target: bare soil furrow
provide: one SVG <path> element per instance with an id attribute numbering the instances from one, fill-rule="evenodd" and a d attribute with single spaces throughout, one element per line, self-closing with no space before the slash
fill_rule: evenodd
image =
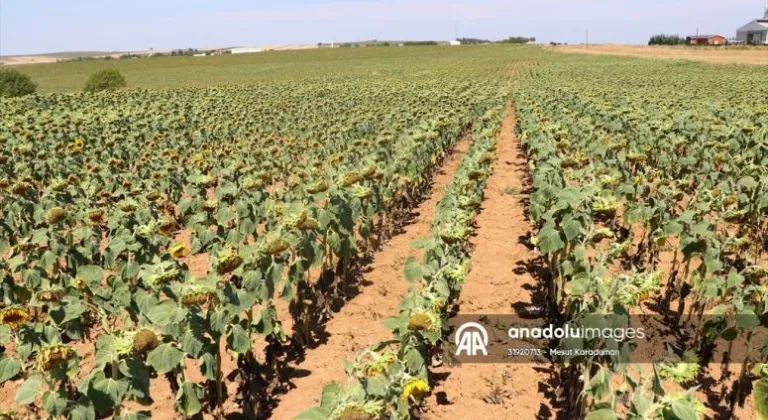
<path id="1" fill-rule="evenodd" d="M 465 281 L 458 304 L 460 314 L 515 314 L 520 310 L 534 306 L 535 298 L 532 294 L 537 282 L 529 267 L 537 260 L 537 255 L 523 244 L 531 229 L 526 217 L 523 191 L 525 186 L 527 165 L 518 140 L 514 134 L 515 115 L 511 104 L 508 109 L 497 144 L 497 155 L 486 188 L 483 206 L 477 220 L 476 235 L 473 239 L 472 269 Z M 443 366 L 433 370 L 438 381 L 424 407 L 424 417 L 430 419 L 460 418 L 487 419 L 530 419 L 538 416 L 549 417 L 550 409 L 539 387 L 548 380 L 545 364 L 464 364 L 460 366 Z"/>

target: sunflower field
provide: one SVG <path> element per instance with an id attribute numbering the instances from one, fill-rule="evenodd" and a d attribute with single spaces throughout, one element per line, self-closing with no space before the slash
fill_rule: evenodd
<path id="1" fill-rule="evenodd" d="M 764 67 L 702 65 L 685 62 L 606 58 L 550 57 L 529 68 L 529 77 L 516 81 L 513 93 L 519 119 L 518 128 L 528 158 L 532 179 L 530 215 L 536 229 L 531 241 L 543 256 L 549 275 L 545 283 L 552 313 L 561 319 L 587 322 L 594 315 L 616 315 L 627 321 L 629 314 L 657 314 L 668 328 L 679 332 L 664 363 L 631 365 L 600 356 L 559 359 L 564 401 L 570 415 L 595 419 L 701 419 L 720 409 L 730 417 L 754 389 L 749 415 L 768 416 L 765 337 L 759 338 L 755 330 L 765 322 L 768 275 L 768 88 L 763 81 Z M 746 358 L 717 366 L 712 348 L 717 341 L 728 342 L 728 349 L 747 348 Z M 620 349 L 627 356 L 635 349 L 628 344 Z M 714 381 L 719 390 L 703 386 Z"/>
<path id="2" fill-rule="evenodd" d="M 542 319 L 587 325 L 596 314 L 623 327 L 634 314 L 655 314 L 671 337 L 664 360 L 625 363 L 638 353 L 633 342 L 620 345 L 622 360 L 601 356 L 550 357 L 547 362 L 560 387 L 551 398 L 563 418 L 695 420 L 718 416 L 768 418 L 768 341 L 758 333 L 768 314 L 768 95 L 764 68 L 562 54 L 530 46 L 493 45 L 267 53 L 252 57 L 161 58 L 115 63 L 69 63 L 21 68 L 39 82 L 39 93 L 0 101 L 0 420 L 51 418 L 136 420 L 152 418 L 154 408 L 165 403 L 178 418 L 267 417 L 284 388 L 288 360 L 321 342 L 316 326 L 349 300 L 363 264 L 394 234 L 407 213 L 430 191 L 432 179 L 461 140 L 469 144 L 436 206 L 428 235 L 415 243 L 424 257 L 406 259 L 392 280 L 409 282 L 396 311 L 383 320 L 388 339 L 356 351 L 353 359 L 338 364 L 348 383 L 328 383 L 299 419 L 405 419 L 421 416 L 420 407 L 439 384 L 431 371 L 443 358 L 462 287 L 472 266 L 473 240 L 504 117 L 514 109 L 520 157 L 529 174 L 523 199 L 531 235 L 523 239 L 538 255 L 539 284 L 545 299 Z M 76 93 L 86 66 L 121 66 L 128 88 L 108 92 Z M 720 363 L 715 348 L 724 341 L 730 350 L 747 348 L 746 358 Z M 580 343 L 598 349 L 604 342 Z"/>
<path id="3" fill-rule="evenodd" d="M 149 417 L 153 388 L 171 387 L 178 416 L 222 415 L 229 385 L 244 413 L 256 417 L 275 386 L 274 374 L 287 350 L 311 339 L 310 318 L 343 300 L 347 277 L 359 257 L 375 249 L 401 209 L 411 206 L 428 185 L 429 178 L 452 145 L 505 101 L 505 56 L 497 53 L 482 61 L 456 55 L 424 70 L 424 64 L 378 61 L 378 71 L 365 77 L 339 63 L 332 75 L 297 80 L 160 90 L 132 89 L 92 94 L 55 93 L 4 100 L 0 104 L 0 255 L 1 286 L 0 331 L 0 384 L 15 391 L 13 405 L 1 416 L 134 419 Z M 292 329 L 283 328 L 284 317 L 291 317 Z M 222 360 L 235 360 L 227 371 Z"/>

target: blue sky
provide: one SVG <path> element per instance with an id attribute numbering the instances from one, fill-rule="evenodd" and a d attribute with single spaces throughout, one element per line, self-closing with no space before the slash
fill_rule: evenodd
<path id="1" fill-rule="evenodd" d="M 643 43 L 654 33 L 666 32 L 684 35 L 695 33 L 697 26 L 701 33 L 719 33 L 732 38 L 737 27 L 763 15 L 767 0 L 397 0 L 282 0 L 278 1 L 210 0 L 61 0 L 0 0 L 0 56 L 63 51 L 105 50 L 132 51 L 138 50 L 251 45 L 271 45 L 378 39 L 451 39 L 457 26 L 459 36 L 497 39 L 509 36 L 535 36 L 538 41 L 583 42 L 585 28 L 589 28 L 590 42 Z"/>

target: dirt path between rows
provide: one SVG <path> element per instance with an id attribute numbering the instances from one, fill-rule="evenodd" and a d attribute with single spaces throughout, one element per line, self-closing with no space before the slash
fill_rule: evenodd
<path id="1" fill-rule="evenodd" d="M 459 142 L 436 175 L 427 198 L 412 213 L 412 221 L 376 253 L 371 264 L 362 275 L 361 293 L 345 303 L 343 307 L 326 325 L 327 341 L 314 349 L 307 350 L 306 359 L 294 366 L 296 372 L 292 380 L 295 388 L 280 397 L 270 417 L 276 419 L 291 419 L 303 411 L 317 404 L 323 387 L 333 380 L 345 385 L 347 381 L 343 366 L 343 358 L 352 359 L 357 352 L 374 343 L 391 338 L 391 332 L 383 324 L 384 318 L 398 314 L 399 301 L 407 292 L 407 285 L 403 277 L 403 269 L 407 258 L 411 256 L 421 260 L 421 251 L 411 247 L 411 242 L 417 239 L 427 237 L 430 233 L 432 219 L 438 202 L 442 197 L 470 144 L 471 137 L 467 136 Z"/>
<path id="2" fill-rule="evenodd" d="M 521 242 L 531 229 L 526 218 L 522 192 L 524 188 L 527 164 L 513 130 L 515 123 L 514 109 L 509 105 L 497 143 L 497 155 L 485 191 L 483 206 L 477 220 L 476 235 L 473 239 L 472 269 L 465 281 L 459 300 L 459 314 L 516 314 L 516 308 L 531 307 L 533 290 L 537 280 L 523 268 L 538 256 Z M 546 404 L 547 399 L 540 391 L 540 384 L 545 383 L 549 377 L 543 373 L 547 365 L 523 364 L 464 364 L 460 366 L 444 366 L 433 370 L 438 381 L 425 403 L 424 419 L 528 419 L 551 416 L 552 411 Z"/>

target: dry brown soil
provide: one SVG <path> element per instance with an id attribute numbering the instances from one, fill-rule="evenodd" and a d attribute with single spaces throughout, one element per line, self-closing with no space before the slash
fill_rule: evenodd
<path id="1" fill-rule="evenodd" d="M 548 47 L 548 49 L 559 52 L 610 55 L 651 58 L 682 59 L 722 64 L 729 64 L 738 63 L 743 64 L 768 65 L 768 48 L 760 47 L 741 47 L 737 48 L 729 47 L 698 47 L 640 46 L 605 44 L 587 46 L 581 45 L 564 45 L 553 47 Z"/>
<path id="2" fill-rule="evenodd" d="M 497 157 L 487 184 L 482 208 L 477 220 L 476 235 L 473 239 L 472 268 L 464 283 L 459 302 L 459 314 L 515 314 L 520 310 L 530 309 L 532 305 L 532 291 L 537 281 L 525 268 L 538 256 L 521 242 L 531 229 L 522 202 L 527 165 L 518 140 L 514 134 L 515 115 L 511 105 L 507 112 L 497 144 Z M 541 414 L 545 417 L 552 412 L 543 393 L 539 391 L 539 384 L 547 381 L 546 371 L 550 363 L 544 360 L 540 363 L 500 364 L 464 364 L 460 366 L 444 366 L 433 370 L 438 381 L 425 404 L 425 419 L 532 419 Z"/>

